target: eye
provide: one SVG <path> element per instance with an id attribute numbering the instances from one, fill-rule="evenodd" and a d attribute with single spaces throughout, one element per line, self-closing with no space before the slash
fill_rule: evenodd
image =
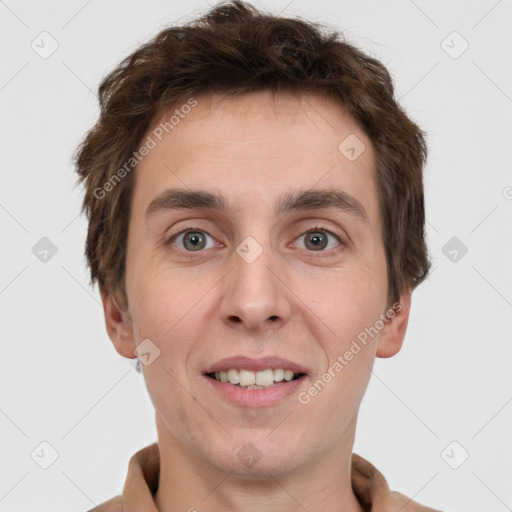
<path id="1" fill-rule="evenodd" d="M 181 250 L 188 252 L 197 252 L 206 249 L 222 246 L 222 244 L 218 242 L 206 232 L 196 228 L 189 227 L 171 236 L 166 243 L 166 245 L 174 244 Z M 304 244 L 301 248 L 316 252 L 326 252 L 333 248 L 333 244 L 340 246 L 344 245 L 339 236 L 323 227 L 315 227 L 302 234 L 297 240 L 305 236 Z"/>
<path id="2" fill-rule="evenodd" d="M 307 249 L 318 252 L 326 252 L 326 247 L 328 251 L 328 249 L 332 249 L 332 241 L 328 240 L 331 239 L 338 243 L 338 246 L 343 245 L 340 239 L 337 235 L 326 229 L 321 227 L 316 227 L 302 234 L 298 239 L 305 237 L 304 247 L 300 247 Z"/>
<path id="3" fill-rule="evenodd" d="M 168 240 L 167 244 L 177 243 L 179 249 L 189 252 L 199 251 L 206 248 L 207 249 L 217 246 L 218 244 L 211 236 L 204 231 L 187 228 L 174 235 Z M 209 246 L 207 246 L 208 238 L 212 241 Z"/>

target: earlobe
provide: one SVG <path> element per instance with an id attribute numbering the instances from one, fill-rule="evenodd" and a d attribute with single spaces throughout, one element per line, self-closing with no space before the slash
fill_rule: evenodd
<path id="1" fill-rule="evenodd" d="M 113 344 L 117 352 L 124 357 L 131 359 L 137 357 L 134 353 L 136 346 L 134 339 L 134 335 L 130 315 L 128 310 L 122 308 L 119 303 L 114 294 L 108 293 L 103 290 L 100 290 L 101 297 L 103 305 L 104 314 L 107 333 Z"/>
<path id="2" fill-rule="evenodd" d="M 384 314 L 389 318 L 392 317 L 385 325 L 379 336 L 376 357 L 387 358 L 396 355 L 400 350 L 403 344 L 407 328 L 410 311 L 411 301 L 411 292 L 410 288 L 406 288 L 399 301 L 388 308 Z"/>

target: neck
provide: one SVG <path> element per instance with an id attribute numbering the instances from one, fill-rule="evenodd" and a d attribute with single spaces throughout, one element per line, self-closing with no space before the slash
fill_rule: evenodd
<path id="1" fill-rule="evenodd" d="M 301 466 L 285 472 L 269 471 L 256 476 L 222 471 L 209 462 L 193 453 L 173 436 L 159 420 L 157 415 L 158 439 L 160 455 L 160 465 L 159 486 L 154 500 L 159 512 L 187 511 L 192 512 L 216 512 L 221 509 L 236 512 L 297 512 L 301 511 L 316 512 L 325 511 L 364 512 L 353 492 L 351 481 L 351 459 L 355 428 L 355 418 L 350 433 L 329 451 Z"/>

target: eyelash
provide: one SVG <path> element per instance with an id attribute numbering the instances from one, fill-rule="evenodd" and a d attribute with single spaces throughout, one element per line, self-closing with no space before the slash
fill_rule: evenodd
<path id="1" fill-rule="evenodd" d="M 337 252 L 340 248 L 346 245 L 337 234 L 322 226 L 315 226 L 300 234 L 297 238 L 303 237 L 305 235 L 311 232 L 319 232 L 333 236 L 340 245 L 340 247 L 334 249 L 318 251 L 307 251 L 313 253 L 317 252 L 321 254 L 322 253 L 331 253 L 333 250 Z M 207 234 L 212 238 L 206 231 L 200 228 L 193 226 L 188 226 L 172 235 L 165 241 L 165 246 L 171 246 L 177 237 L 189 231 L 196 231 Z M 188 257 L 193 257 L 193 252 L 204 252 L 204 250 L 200 251 L 184 251 Z M 181 249 L 178 250 L 182 251 Z"/>

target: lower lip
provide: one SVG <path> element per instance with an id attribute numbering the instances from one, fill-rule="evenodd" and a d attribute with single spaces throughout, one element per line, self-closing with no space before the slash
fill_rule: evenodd
<path id="1" fill-rule="evenodd" d="M 205 375 L 204 377 L 216 392 L 229 401 L 240 406 L 251 407 L 255 408 L 275 405 L 296 392 L 303 382 L 306 377 L 305 375 L 290 381 L 286 381 L 268 388 L 254 389 L 249 389 L 236 386 L 229 383 L 221 382 L 211 378 Z"/>

